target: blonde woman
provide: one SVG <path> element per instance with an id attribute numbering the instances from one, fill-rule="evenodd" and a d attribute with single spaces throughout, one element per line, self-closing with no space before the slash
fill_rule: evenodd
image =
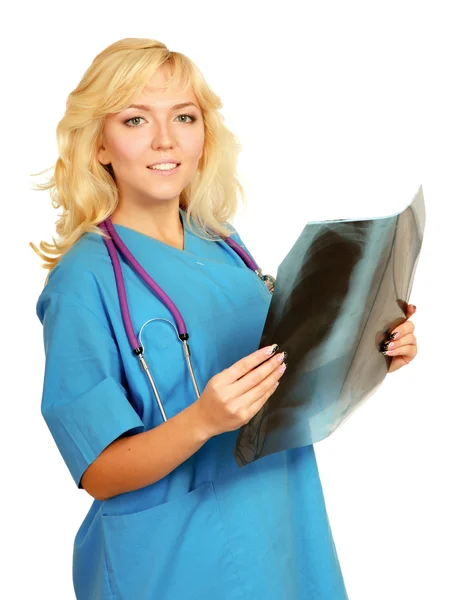
<path id="1" fill-rule="evenodd" d="M 222 120 L 220 101 L 190 59 L 157 41 L 135 38 L 118 41 L 99 54 L 70 95 L 57 131 L 59 155 L 52 178 L 37 189 L 51 189 L 55 208 L 64 208 L 57 224 L 58 239 L 35 248 L 49 273 L 36 307 L 43 326 L 46 358 L 41 412 L 77 486 L 86 490 L 94 499 L 74 540 L 73 581 L 77 599 L 176 600 L 345 600 L 347 596 L 328 520 L 313 446 L 276 453 L 238 469 L 233 453 L 238 430 L 265 404 L 283 375 L 284 350 L 275 346 L 257 350 L 271 297 L 270 290 L 227 241 L 232 240 L 248 251 L 230 223 L 243 191 L 235 173 L 239 145 Z M 144 355 L 134 351 L 125 322 L 108 235 L 101 224 L 106 222 L 153 281 L 167 294 L 185 319 L 195 378 L 202 394 L 196 394 L 170 304 L 164 303 L 123 256 L 118 253 L 131 323 Z M 161 407 L 143 365 L 143 357 L 152 372 Z"/>

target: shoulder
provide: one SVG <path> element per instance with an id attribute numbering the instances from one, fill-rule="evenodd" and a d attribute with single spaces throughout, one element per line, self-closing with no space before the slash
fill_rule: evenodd
<path id="1" fill-rule="evenodd" d="M 229 221 L 225 221 L 221 224 L 229 231 L 229 237 L 239 244 L 245 247 L 243 242 L 238 232 L 233 224 Z"/>
<path id="2" fill-rule="evenodd" d="M 252 259 L 255 260 L 254 257 L 246 245 L 238 232 L 232 224 L 228 222 L 225 222 L 225 226 L 230 230 L 230 237 L 251 256 Z"/>
<path id="3" fill-rule="evenodd" d="M 49 275 L 47 283 L 39 295 L 36 306 L 36 312 L 41 321 L 45 308 L 50 302 L 52 297 L 60 296 L 69 302 L 78 304 L 93 311 L 95 305 L 100 301 L 101 295 L 100 290 L 104 275 L 110 267 L 110 259 L 105 245 L 101 237 L 94 233 L 86 233 L 62 256 L 59 262 Z"/>

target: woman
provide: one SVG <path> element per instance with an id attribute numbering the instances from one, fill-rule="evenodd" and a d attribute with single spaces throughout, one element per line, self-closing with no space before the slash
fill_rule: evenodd
<path id="1" fill-rule="evenodd" d="M 40 245 L 49 274 L 36 308 L 43 326 L 46 358 L 41 411 L 76 484 L 95 498 L 74 541 L 73 580 L 77 599 L 176 600 L 204 599 L 341 600 L 347 596 L 329 523 L 312 446 L 276 453 L 238 469 L 233 452 L 239 428 L 265 404 L 283 373 L 284 351 L 274 346 L 257 350 L 271 297 L 269 289 L 224 240 L 229 236 L 244 248 L 240 237 L 229 224 L 237 209 L 237 192 L 243 191 L 234 173 L 239 146 L 218 112 L 221 104 L 190 59 L 153 40 L 125 38 L 100 52 L 68 99 L 66 112 L 58 127 L 59 157 L 52 180 L 38 189 L 55 188 L 54 205 L 65 208 L 57 224 L 58 242 Z M 164 418 L 136 354 L 131 349 L 122 316 L 112 263 L 100 225 L 109 217 L 119 237 L 139 263 L 179 308 L 187 324 L 196 379 L 203 391 L 197 400 L 169 308 L 153 293 L 126 260 L 120 259 L 132 322 L 153 374 L 168 420 Z M 396 328 L 402 337 L 391 371 L 413 358 L 416 344 L 410 322 Z"/>

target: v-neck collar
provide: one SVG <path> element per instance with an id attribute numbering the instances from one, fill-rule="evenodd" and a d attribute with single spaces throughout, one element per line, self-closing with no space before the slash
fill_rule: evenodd
<path id="1" fill-rule="evenodd" d="M 191 252 L 189 245 L 190 238 L 192 234 L 186 222 L 186 213 L 179 206 L 179 211 L 183 228 L 184 246 L 182 250 L 148 235 L 126 226 L 119 224 L 112 224 L 119 234 L 122 231 L 127 231 L 133 234 L 147 239 L 159 245 L 168 249 L 169 251 L 184 254 Z"/>
<path id="2" fill-rule="evenodd" d="M 126 226 L 118 224 L 114 224 L 116 231 L 130 251 L 135 254 L 139 261 L 145 261 L 148 256 L 151 249 L 160 250 L 176 258 L 187 261 L 189 260 L 193 263 L 197 259 L 216 265 L 224 264 L 227 266 L 241 268 L 241 267 L 248 268 L 237 254 L 234 249 L 230 248 L 222 239 L 216 242 L 208 242 L 192 232 L 186 221 L 187 217 L 187 213 L 179 207 L 179 211 L 184 232 L 184 248 L 180 249 L 163 242 L 153 237 Z M 237 259 L 228 263 L 225 257 L 228 253 Z M 222 253 L 214 253 L 214 243 L 221 247 Z"/>

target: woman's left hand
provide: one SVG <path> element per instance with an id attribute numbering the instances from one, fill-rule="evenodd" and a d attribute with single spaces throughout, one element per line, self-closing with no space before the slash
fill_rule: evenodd
<path id="1" fill-rule="evenodd" d="M 414 332 L 415 326 L 409 319 L 416 311 L 416 306 L 409 304 L 407 308 L 406 319 L 401 325 L 392 330 L 390 337 L 385 344 L 383 353 L 388 356 L 393 356 L 388 373 L 391 373 L 410 363 L 417 356 L 417 341 Z"/>

